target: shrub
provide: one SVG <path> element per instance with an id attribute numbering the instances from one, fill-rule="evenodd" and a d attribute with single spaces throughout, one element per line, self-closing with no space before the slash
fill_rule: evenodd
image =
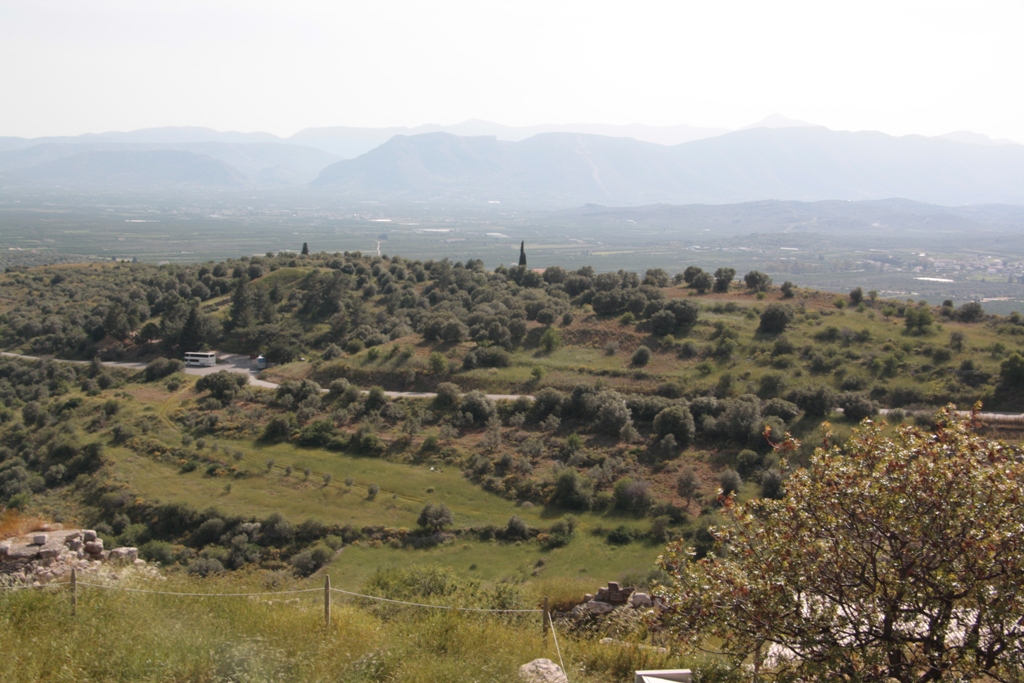
<path id="1" fill-rule="evenodd" d="M 742 479 L 740 475 L 736 470 L 730 469 L 726 469 L 719 475 L 718 480 L 719 484 L 722 489 L 724 495 L 737 493 L 742 485 Z"/>
<path id="2" fill-rule="evenodd" d="M 298 553 L 291 558 L 290 563 L 299 576 L 308 577 L 329 562 L 333 554 L 333 550 L 325 544 L 318 544 L 312 548 L 304 550 Z"/>
<path id="3" fill-rule="evenodd" d="M 609 532 L 607 536 L 607 541 L 612 544 L 619 545 L 625 545 L 630 543 L 636 538 L 636 532 L 632 529 L 624 525 L 620 525 L 620 526 Z"/>
<path id="4" fill-rule="evenodd" d="M 760 323 L 758 331 L 768 334 L 778 334 L 783 333 L 792 320 L 793 316 L 792 311 L 788 305 L 773 303 L 768 306 L 760 315 Z"/>
<path id="5" fill-rule="evenodd" d="M 687 408 L 677 405 L 663 409 L 655 417 L 653 423 L 655 432 L 660 436 L 673 435 L 676 446 L 680 449 L 686 449 L 693 441 L 695 434 L 695 423 L 692 415 Z"/>
<path id="6" fill-rule="evenodd" d="M 509 520 L 504 530 L 503 535 L 506 540 L 525 540 L 529 538 L 529 529 L 527 525 L 522 519 L 517 516 L 512 516 Z"/>
<path id="7" fill-rule="evenodd" d="M 634 353 L 631 358 L 631 364 L 637 367 L 642 367 L 647 365 L 651 359 L 652 353 L 648 347 L 641 345 Z"/>
<path id="8" fill-rule="evenodd" d="M 470 391 L 462 397 L 458 410 L 464 414 L 469 413 L 476 424 L 484 424 L 495 414 L 496 410 L 495 402 L 479 391 Z"/>
<path id="9" fill-rule="evenodd" d="M 867 395 L 862 393 L 848 392 L 841 395 L 838 400 L 839 406 L 843 409 L 845 417 L 850 420 L 855 422 L 859 422 L 863 419 L 877 414 L 879 410 L 878 404 Z"/>
<path id="10" fill-rule="evenodd" d="M 199 557 L 188 565 L 187 572 L 190 574 L 201 577 L 206 577 L 215 574 L 224 573 L 224 567 L 221 561 L 215 558 L 209 557 Z"/>
<path id="11" fill-rule="evenodd" d="M 154 381 L 168 376 L 176 372 L 183 370 L 184 364 L 180 359 L 161 358 L 155 359 L 148 364 L 144 370 L 144 374 L 146 381 Z"/>
<path id="12" fill-rule="evenodd" d="M 156 540 L 152 540 L 139 547 L 139 554 L 144 560 L 161 564 L 166 566 L 174 563 L 175 557 L 173 546 L 168 542 Z"/>
<path id="13" fill-rule="evenodd" d="M 556 327 L 548 327 L 541 337 L 540 342 L 541 347 L 547 352 L 550 353 L 559 348 L 562 344 L 562 339 L 561 334 Z"/>
<path id="14" fill-rule="evenodd" d="M 575 469 L 567 468 L 556 474 L 554 486 L 549 502 L 554 505 L 569 509 L 585 511 L 591 508 L 593 501 L 593 483 L 589 478 L 578 473 Z"/>
<path id="15" fill-rule="evenodd" d="M 446 526 L 452 525 L 454 521 L 453 515 L 450 509 L 443 503 L 437 504 L 427 503 L 421 511 L 417 521 L 418 525 L 423 528 L 436 533 L 440 531 Z"/>
<path id="16" fill-rule="evenodd" d="M 444 409 L 453 407 L 457 404 L 461 396 L 461 391 L 459 387 L 453 383 L 443 382 L 438 385 L 436 389 L 436 393 L 434 401 L 435 406 Z"/>
<path id="17" fill-rule="evenodd" d="M 642 515 L 650 509 L 655 502 L 648 483 L 642 480 L 636 480 L 625 478 L 616 483 L 614 490 L 614 500 L 616 508 Z"/>
<path id="18" fill-rule="evenodd" d="M 287 413 L 273 417 L 267 424 L 260 438 L 263 442 L 272 442 L 289 439 L 296 425 L 295 415 L 291 413 Z"/>

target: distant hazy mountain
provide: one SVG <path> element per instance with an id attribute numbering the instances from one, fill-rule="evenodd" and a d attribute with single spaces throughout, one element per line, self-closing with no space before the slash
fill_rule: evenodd
<path id="1" fill-rule="evenodd" d="M 9 183 L 29 183 L 46 186 L 60 186 L 103 189 L 135 189 L 161 187 L 226 187 L 243 185 L 247 179 L 228 163 L 206 156 L 178 150 L 128 151 L 84 151 L 68 156 L 48 160 L 32 166 L 3 172 Z"/>
<path id="2" fill-rule="evenodd" d="M 203 135 L 180 135 L 180 142 L 98 142 L 101 136 L 73 138 L 73 142 L 50 141 L 19 148 L 9 144 L 7 151 L 0 144 L 0 171 L 9 181 L 65 184 L 72 182 L 75 169 L 87 168 L 91 161 L 74 159 L 79 155 L 103 152 L 117 152 L 121 155 L 107 157 L 125 162 L 135 154 L 137 159 L 135 168 L 151 179 L 163 177 L 161 168 L 170 157 L 147 153 L 163 151 L 178 151 L 218 161 L 232 168 L 231 183 L 244 182 L 257 185 L 301 185 L 314 180 L 325 166 L 337 161 L 339 157 L 319 149 L 278 142 L 232 143 L 228 142 L 187 140 Z M 200 173 L 194 179 L 182 182 L 199 185 L 214 177 L 201 170 L 204 164 L 197 162 L 192 166 Z M 96 186 L 120 176 L 115 175 L 104 181 L 99 181 L 106 176 L 80 179 L 85 183 Z M 139 135 L 140 140 L 168 139 L 175 136 L 153 135 Z M 142 165 L 148 161 L 158 166 L 143 172 Z M 137 187 L 141 182 L 132 182 Z"/>
<path id="3" fill-rule="evenodd" d="M 978 203 L 1024 203 L 1024 145 L 986 146 L 918 136 L 895 137 L 875 132 L 838 132 L 818 127 L 754 128 L 669 147 L 631 139 L 549 132 L 514 143 L 490 137 L 461 137 L 443 133 L 397 136 L 363 156 L 326 167 L 314 184 L 343 197 L 414 200 L 513 201 L 568 205 L 588 203 L 631 205 L 657 203 L 726 203 L 773 199 L 813 200 L 832 199 L 862 200 L 899 197 L 943 205 Z"/>
<path id="4" fill-rule="evenodd" d="M 479 120 L 469 120 L 461 123 L 446 126 L 430 124 L 416 127 L 366 128 L 344 127 L 312 128 L 301 131 L 290 137 L 289 141 L 320 148 L 346 158 L 352 158 L 366 153 L 397 135 L 411 136 L 432 133 L 446 133 L 459 136 L 491 136 L 504 141 L 520 141 L 542 133 L 557 132 L 631 138 L 639 141 L 670 145 L 716 136 L 730 131 L 724 128 L 703 128 L 684 125 L 671 126 L 584 124 L 551 124 L 515 127 Z"/>

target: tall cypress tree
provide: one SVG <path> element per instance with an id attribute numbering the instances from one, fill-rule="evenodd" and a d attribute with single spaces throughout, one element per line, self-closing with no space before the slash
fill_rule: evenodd
<path id="1" fill-rule="evenodd" d="M 518 265 L 524 267 L 528 264 L 527 263 L 525 252 L 525 241 L 521 241 L 521 246 L 519 260 Z"/>

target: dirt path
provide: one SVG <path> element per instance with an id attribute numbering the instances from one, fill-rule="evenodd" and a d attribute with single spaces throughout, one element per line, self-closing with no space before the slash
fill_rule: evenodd
<path id="1" fill-rule="evenodd" d="M 279 384 L 257 378 L 259 371 L 253 367 L 254 361 L 247 356 L 238 354 L 218 355 L 218 365 L 207 367 L 185 367 L 183 373 L 195 376 L 203 376 L 224 370 L 248 376 L 250 385 L 263 388 L 272 389 L 279 388 Z M 437 393 L 429 392 L 385 391 L 385 395 L 391 398 L 416 398 L 433 399 Z M 32 356 L 10 352 L 0 352 L 0 356 L 33 360 L 49 360 L 77 364 L 87 364 L 91 361 L 71 360 Z M 101 361 L 102 366 L 141 371 L 146 367 L 146 363 L 136 363 Z M 496 401 L 515 400 L 524 396 L 529 399 L 534 399 L 529 395 L 499 394 L 485 394 L 489 398 Z"/>

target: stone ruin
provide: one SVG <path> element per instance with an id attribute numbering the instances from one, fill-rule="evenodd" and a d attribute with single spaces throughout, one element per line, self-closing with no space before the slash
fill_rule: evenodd
<path id="1" fill-rule="evenodd" d="M 80 571 L 95 570 L 106 565 L 135 566 L 146 566 L 145 562 L 139 559 L 137 549 L 128 547 L 105 550 L 103 542 L 93 530 L 76 529 L 65 530 L 59 524 L 46 526 L 44 530 L 0 541 L 0 584 L 41 586 L 49 582 L 69 578 L 73 566 Z"/>
<path id="2" fill-rule="evenodd" d="M 644 609 L 653 607 L 663 610 L 667 608 L 667 604 L 663 598 L 636 591 L 634 587 L 622 587 L 616 582 L 608 582 L 607 586 L 601 588 L 594 594 L 586 594 L 582 603 L 578 604 L 570 613 L 579 616 L 585 614 L 603 615 L 611 612 L 617 608 L 628 605 L 635 609 Z"/>

